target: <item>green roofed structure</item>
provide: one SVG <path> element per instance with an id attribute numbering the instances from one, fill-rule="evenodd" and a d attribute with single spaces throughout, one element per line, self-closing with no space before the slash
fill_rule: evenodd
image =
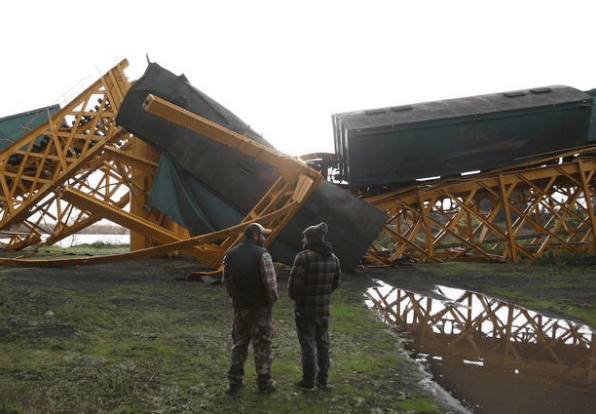
<path id="1" fill-rule="evenodd" d="M 0 118 L 0 152 L 3 151 L 13 143 L 33 130 L 40 125 L 46 122 L 52 116 L 60 110 L 60 106 L 56 104 L 2 118 Z"/>

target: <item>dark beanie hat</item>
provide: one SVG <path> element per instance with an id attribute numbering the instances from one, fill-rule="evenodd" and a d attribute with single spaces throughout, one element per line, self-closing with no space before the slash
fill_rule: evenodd
<path id="1" fill-rule="evenodd" d="M 323 241 L 326 234 L 327 234 L 328 228 L 327 224 L 324 222 L 306 228 L 303 233 L 309 240 L 314 241 Z"/>

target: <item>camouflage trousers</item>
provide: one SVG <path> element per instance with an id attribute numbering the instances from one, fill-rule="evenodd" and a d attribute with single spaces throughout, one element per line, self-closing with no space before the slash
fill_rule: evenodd
<path id="1" fill-rule="evenodd" d="M 231 355 L 231 365 L 228 372 L 228 380 L 231 387 L 237 387 L 241 385 L 244 377 L 244 366 L 247 358 L 249 345 L 252 341 L 254 352 L 254 359 L 257 376 L 257 383 L 260 389 L 268 388 L 272 383 L 271 366 L 273 358 L 271 347 L 271 341 L 273 330 L 273 324 L 270 309 L 264 308 L 258 310 L 238 309 L 234 309 L 234 316 L 232 336 L 233 340 L 233 345 Z"/>

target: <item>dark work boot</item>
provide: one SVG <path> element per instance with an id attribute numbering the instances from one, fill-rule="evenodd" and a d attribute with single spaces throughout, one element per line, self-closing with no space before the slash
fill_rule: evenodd
<path id="1" fill-rule="evenodd" d="M 304 380 L 300 380 L 300 381 L 293 382 L 293 384 L 294 386 L 303 390 L 311 391 L 315 389 L 315 384 Z"/>
<path id="2" fill-rule="evenodd" d="M 240 389 L 242 386 L 242 384 L 230 384 L 226 387 L 225 392 L 226 394 L 231 396 L 232 395 L 236 394 Z"/>
<path id="3" fill-rule="evenodd" d="M 269 394 L 277 390 L 275 386 L 272 382 L 266 386 L 259 387 L 259 394 L 265 395 L 263 394 Z"/>

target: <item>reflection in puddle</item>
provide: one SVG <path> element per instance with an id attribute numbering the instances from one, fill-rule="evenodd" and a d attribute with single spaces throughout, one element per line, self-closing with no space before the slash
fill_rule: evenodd
<path id="1" fill-rule="evenodd" d="M 372 288 L 366 293 L 366 304 L 379 312 L 384 321 L 400 332 L 405 332 L 412 349 L 426 364 L 437 382 L 477 413 L 491 414 L 542 413 L 596 413 L 596 332 L 588 326 L 567 320 L 550 317 L 472 292 L 440 286 L 430 297 L 392 287 L 377 279 L 379 286 Z"/>

